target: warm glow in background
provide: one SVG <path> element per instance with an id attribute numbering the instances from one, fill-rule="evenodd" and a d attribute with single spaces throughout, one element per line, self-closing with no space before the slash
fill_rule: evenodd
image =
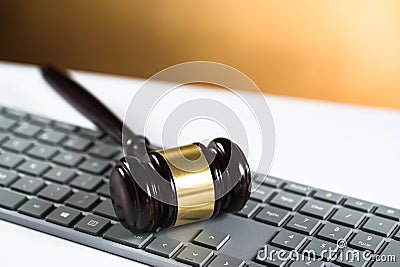
<path id="1" fill-rule="evenodd" d="M 264 92 L 268 93 L 378 106 L 400 109 L 400 1 L 375 0 L 280 1 L 123 1 L 97 0 L 63 1 L 44 0 L 40 1 L 0 1 L 0 59 L 35 63 L 50 62 L 65 67 L 140 77 L 147 77 L 170 65 L 193 60 L 209 60 L 228 64 L 242 71 L 255 81 Z"/>

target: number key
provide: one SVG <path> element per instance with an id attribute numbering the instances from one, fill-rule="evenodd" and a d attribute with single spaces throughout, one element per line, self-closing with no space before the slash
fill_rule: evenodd
<path id="1" fill-rule="evenodd" d="M 316 256 L 319 258 L 321 257 L 325 260 L 330 260 L 337 252 L 339 248 L 336 243 L 334 243 L 314 238 L 306 247 L 303 252 L 303 255 L 307 257 L 311 257 L 312 258 Z"/>
<path id="2" fill-rule="evenodd" d="M 320 224 L 320 221 L 314 218 L 305 216 L 304 215 L 296 214 L 288 223 L 286 226 L 288 229 L 299 232 L 304 234 L 311 235 L 317 228 Z"/>
<path id="3" fill-rule="evenodd" d="M 328 240 L 332 242 L 336 242 L 340 239 L 341 239 L 345 240 L 351 233 L 351 228 L 327 222 L 319 232 L 317 236 L 324 239 Z"/>
<path id="4" fill-rule="evenodd" d="M 350 245 L 351 246 L 357 249 L 364 250 L 369 250 L 373 252 L 374 253 L 376 253 L 380 246 L 383 244 L 384 240 L 382 237 L 375 235 L 363 232 L 358 232 L 355 237 L 351 240 Z"/>
<path id="5" fill-rule="evenodd" d="M 306 241 L 306 237 L 307 236 L 283 229 L 272 239 L 271 244 L 289 250 L 298 250 L 302 244 Z"/>

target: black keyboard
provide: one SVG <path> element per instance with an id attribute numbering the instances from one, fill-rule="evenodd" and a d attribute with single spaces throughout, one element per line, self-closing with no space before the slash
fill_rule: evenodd
<path id="1" fill-rule="evenodd" d="M 122 155 L 122 147 L 101 131 L 90 130 L 16 110 L 0 107 L 0 219 L 15 223 L 134 260 L 156 266 L 299 266 L 400 266 L 400 210 L 277 178 L 255 174 L 253 178 L 255 191 L 244 208 L 236 214 L 226 214 L 214 219 L 161 231 L 142 234 L 133 234 L 121 226 L 112 208 L 109 189 L 109 174 L 113 165 Z"/>

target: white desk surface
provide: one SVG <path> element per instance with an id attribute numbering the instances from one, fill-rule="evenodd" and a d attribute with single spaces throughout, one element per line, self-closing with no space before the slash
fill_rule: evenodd
<path id="1" fill-rule="evenodd" d="M 399 186 L 400 182 L 400 112 L 396 111 L 275 96 L 267 96 L 274 117 L 277 140 L 275 159 L 270 174 L 291 180 L 393 207 L 400 208 Z M 141 266 L 132 261 L 42 233 L 6 222 L 0 220 L 0 237 L 1 265 L 8 266 L 99 266 Z M 55 94 L 42 79 L 37 68 L 28 65 L 0 62 L 0 105 L 17 108 L 56 119 L 88 127 L 94 126 Z M 133 95 L 134 89 L 141 85 L 143 80 L 79 72 L 74 72 L 74 77 L 107 104 L 117 114 L 123 118 L 131 97 L 119 97 Z M 197 97 L 205 94 L 209 97 L 216 93 L 199 89 L 192 97 Z"/>

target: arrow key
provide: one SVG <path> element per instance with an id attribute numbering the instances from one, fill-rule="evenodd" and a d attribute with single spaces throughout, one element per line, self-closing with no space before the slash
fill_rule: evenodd
<path id="1" fill-rule="evenodd" d="M 179 248 L 183 245 L 181 241 L 169 238 L 165 236 L 159 236 L 154 240 L 146 247 L 146 251 L 165 257 L 170 258 L 177 252 Z"/>
<path id="2" fill-rule="evenodd" d="M 193 241 L 196 244 L 204 246 L 210 248 L 214 250 L 219 250 L 227 241 L 230 237 L 228 234 L 210 230 L 211 229 L 206 229 L 201 232 L 196 237 Z"/>
<path id="3" fill-rule="evenodd" d="M 193 266 L 197 266 L 199 267 L 204 266 L 205 263 L 212 257 L 213 253 L 211 250 L 210 250 L 196 245 L 190 244 L 185 248 L 178 254 L 177 259 L 178 261 L 186 263 Z"/>
<path id="4" fill-rule="evenodd" d="M 233 267 L 241 267 L 243 266 L 245 262 L 241 259 L 236 258 L 228 255 L 222 254 L 220 254 L 216 256 L 208 266 L 209 267 L 218 267 L 222 266 Z"/>

